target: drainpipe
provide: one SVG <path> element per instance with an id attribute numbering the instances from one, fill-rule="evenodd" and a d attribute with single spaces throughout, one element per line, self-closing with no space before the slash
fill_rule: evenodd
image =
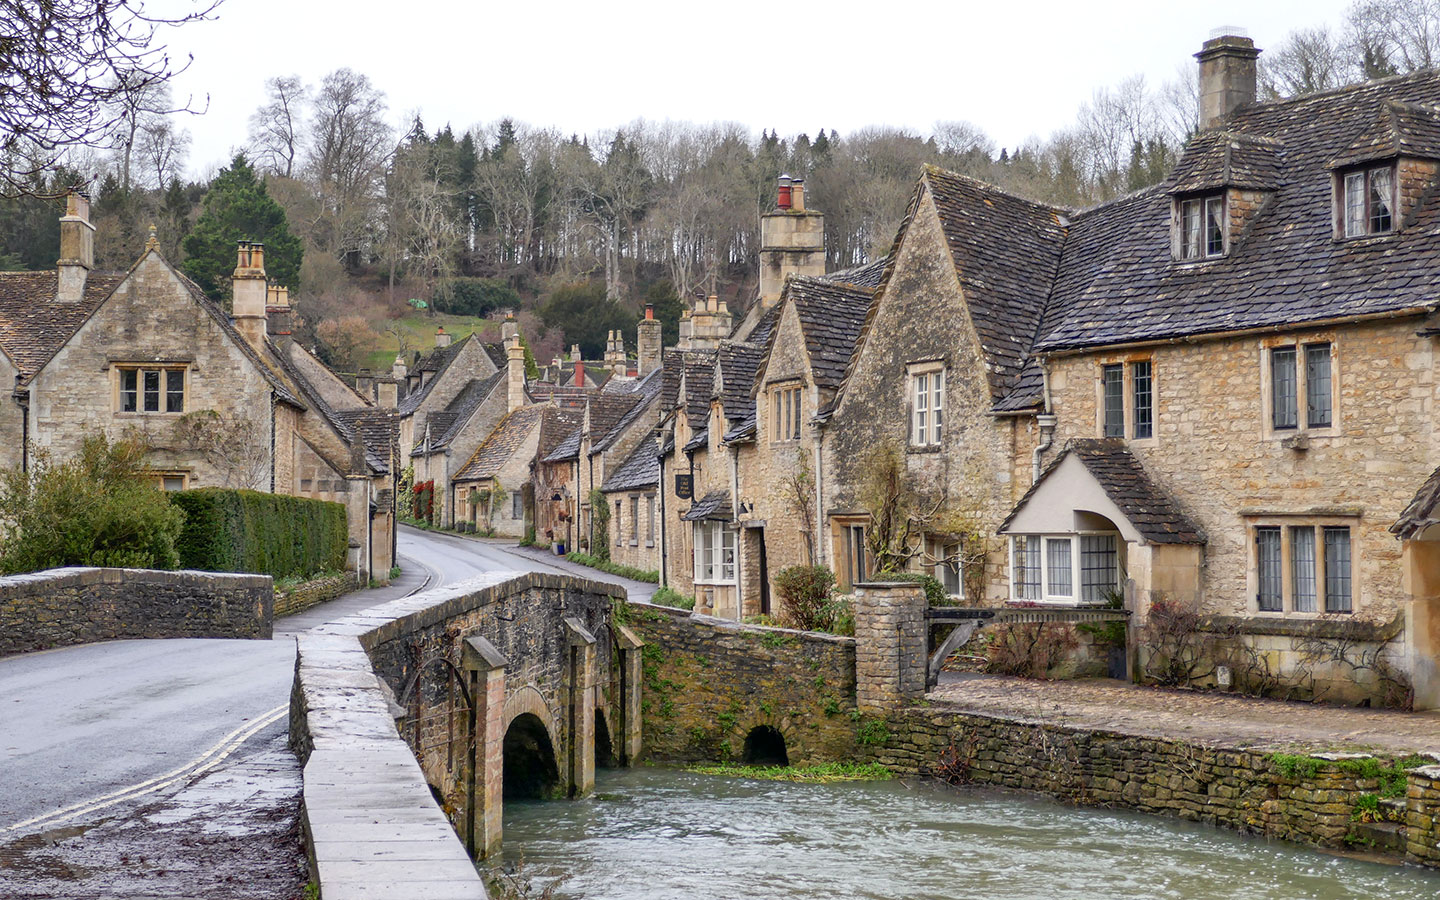
<path id="1" fill-rule="evenodd" d="M 823 428 L 816 426 L 815 431 L 815 445 L 814 449 L 815 467 L 815 515 L 813 524 L 814 532 L 812 536 L 813 544 L 812 565 L 826 565 L 826 544 L 822 536 L 825 532 L 823 525 Z"/>
<path id="2" fill-rule="evenodd" d="M 663 426 L 657 426 L 655 430 L 656 449 L 658 461 L 658 479 L 657 488 L 659 515 L 660 566 L 659 570 L 660 578 L 659 582 L 660 586 L 668 586 L 668 553 L 666 525 L 666 508 L 665 501 L 666 491 L 665 468 L 664 457 L 658 454 L 664 442 Z"/>
<path id="3" fill-rule="evenodd" d="M 740 526 L 740 495 L 738 487 L 738 447 L 733 445 L 729 448 L 730 452 L 732 491 L 732 527 L 735 531 L 736 551 L 736 580 L 735 584 L 737 621 L 743 620 L 744 598 L 743 579 L 741 569 L 741 562 L 743 558 Z"/>
<path id="4" fill-rule="evenodd" d="M 15 397 L 16 401 L 20 408 L 22 421 L 21 466 L 22 473 L 28 473 L 29 418 L 28 399 L 28 393 L 23 395 L 17 390 Z"/>
<path id="5" fill-rule="evenodd" d="M 1048 372 L 1043 356 L 1040 360 L 1043 380 L 1043 407 L 1045 412 L 1037 415 L 1036 421 L 1040 431 L 1040 442 L 1033 451 L 1032 474 L 1032 485 L 1038 482 L 1041 476 L 1042 466 L 1042 454 L 1052 446 L 1054 432 L 1057 422 L 1057 416 L 1053 413 Z"/>

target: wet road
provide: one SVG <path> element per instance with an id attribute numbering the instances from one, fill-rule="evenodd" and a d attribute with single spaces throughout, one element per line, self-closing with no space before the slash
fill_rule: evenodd
<path id="1" fill-rule="evenodd" d="M 0 660 L 0 843 L 28 833 L 90 818 L 177 790 L 246 748 L 262 744 L 284 733 L 294 660 L 294 635 L 328 620 L 410 593 L 497 571 L 578 571 L 565 561 L 549 562 L 494 544 L 402 528 L 398 544 L 403 576 L 388 588 L 360 592 L 276 623 L 272 641 L 192 640 L 117 641 L 61 649 Z"/>

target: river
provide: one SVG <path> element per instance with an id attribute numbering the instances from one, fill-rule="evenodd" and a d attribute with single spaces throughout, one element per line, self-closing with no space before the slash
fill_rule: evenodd
<path id="1" fill-rule="evenodd" d="M 954 788 L 925 780 L 806 785 L 698 775 L 671 768 L 598 770 L 595 795 L 580 801 L 506 801 L 504 842 L 507 861 L 521 860 L 538 885 L 558 876 L 556 897 L 592 900 L 734 900 L 738 898 L 875 898 L 879 900 L 1097 900 L 1101 898 L 1175 898 L 1179 900 L 1433 900 L 1440 895 L 1440 873 L 1365 862 L 1171 819 L 1126 812 L 1072 808 L 1040 798 L 985 789 Z"/>

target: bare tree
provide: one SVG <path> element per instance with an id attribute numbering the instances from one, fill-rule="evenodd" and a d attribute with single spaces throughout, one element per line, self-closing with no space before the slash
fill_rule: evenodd
<path id="1" fill-rule="evenodd" d="M 1348 52 L 1327 27 L 1292 31 L 1281 45 L 1263 54 L 1259 61 L 1260 89 L 1265 100 L 1299 96 L 1342 86 L 1352 81 L 1357 73 Z"/>
<path id="2" fill-rule="evenodd" d="M 1393 67 L 1401 71 L 1411 71 L 1435 66 L 1440 60 L 1440 0 L 1363 0 L 1350 9 L 1348 25 L 1353 55 L 1362 56 L 1367 78 L 1386 73 Z"/>
<path id="3" fill-rule="evenodd" d="M 198 0 L 190 13 L 160 16 L 147 11 L 144 0 L 0 0 L 0 158 L 0 194 L 13 197 L 35 192 L 33 176 L 55 164 L 69 147 L 106 145 L 115 133 L 115 126 L 137 99 L 152 93 L 189 65 L 177 65 L 156 38 L 160 29 L 207 19 L 221 0 Z"/>
<path id="4" fill-rule="evenodd" d="M 301 147 L 301 128 L 305 113 L 308 97 L 307 89 L 298 75 L 271 77 L 265 81 L 269 100 L 250 116 L 250 143 L 251 155 L 258 165 L 270 174 L 288 178 L 293 176 Z"/>
<path id="5" fill-rule="evenodd" d="M 145 180 L 148 186 L 161 191 L 183 171 L 192 140 L 188 130 L 178 128 L 172 115 L 152 115 L 141 123 L 135 144 L 135 152 L 146 171 Z"/>
<path id="6" fill-rule="evenodd" d="M 383 93 L 374 88 L 367 76 L 344 67 L 326 76 L 316 95 L 308 168 L 326 215 L 315 238 L 320 247 L 340 258 L 354 261 L 364 244 L 377 210 L 386 163 L 391 153 L 392 132 L 385 120 L 386 105 Z"/>

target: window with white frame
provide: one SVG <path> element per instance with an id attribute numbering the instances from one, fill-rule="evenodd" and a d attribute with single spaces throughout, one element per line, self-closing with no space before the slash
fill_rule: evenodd
<path id="1" fill-rule="evenodd" d="M 640 499 L 639 495 L 631 495 L 630 500 L 630 546 L 638 546 L 639 540 L 640 512 Z"/>
<path id="2" fill-rule="evenodd" d="M 157 487 L 164 491 L 181 491 L 186 489 L 188 485 L 189 472 L 176 470 L 178 471 L 152 471 L 147 474 L 153 479 Z"/>
<path id="3" fill-rule="evenodd" d="M 646 547 L 653 547 L 655 540 L 655 530 L 656 496 L 650 493 L 647 497 L 647 512 Z"/>
<path id="4" fill-rule="evenodd" d="M 945 369 L 938 364 L 923 364 L 910 366 L 910 402 L 911 412 L 910 445 L 917 447 L 937 446 L 942 442 L 944 421 Z"/>
<path id="5" fill-rule="evenodd" d="M 1176 253 L 1181 261 L 1192 261 L 1223 256 L 1226 251 L 1225 200 L 1221 194 L 1209 197 L 1195 198 L 1180 201 L 1178 205 Z"/>
<path id="6" fill-rule="evenodd" d="M 1256 609 L 1261 612 L 1285 613 L 1349 613 L 1353 611 L 1351 530 L 1348 525 L 1308 522 L 1295 524 L 1260 524 L 1253 528 Z"/>
<path id="7" fill-rule="evenodd" d="M 1011 596 L 1014 600 L 1102 604 L 1120 589 L 1124 577 L 1119 535 L 1111 531 L 1060 535 L 1013 535 L 1010 542 L 1011 564 Z"/>
<path id="8" fill-rule="evenodd" d="M 930 569 L 930 574 L 940 582 L 947 595 L 958 598 L 963 598 L 964 594 L 961 559 L 961 545 L 957 542 L 949 542 L 939 538 L 926 538 L 925 562 Z"/>
<path id="9" fill-rule="evenodd" d="M 1341 181 L 1343 235 L 1348 238 L 1388 233 L 1394 230 L 1396 201 L 1394 165 L 1385 165 L 1367 169 L 1345 173 Z"/>
<path id="10" fill-rule="evenodd" d="M 802 387 L 792 384 L 772 389 L 771 394 L 773 428 L 772 441 L 799 441 L 802 421 Z"/>
<path id="11" fill-rule="evenodd" d="M 1155 417 L 1155 394 L 1153 361 L 1148 358 L 1129 362 L 1103 364 L 1100 368 L 1099 403 L 1101 436 L 1142 440 L 1154 437 Z"/>
<path id="12" fill-rule="evenodd" d="M 117 408 L 121 412 L 171 413 L 184 413 L 186 406 L 186 372 L 184 367 L 147 367 L 122 365 L 116 367 L 118 382 Z"/>
<path id="13" fill-rule="evenodd" d="M 866 525 L 858 523 L 849 522 L 840 524 L 838 531 L 839 546 L 837 556 L 843 566 L 843 579 L 842 586 L 848 589 L 854 585 L 866 581 L 869 575 L 866 535 Z"/>
<path id="14" fill-rule="evenodd" d="M 721 520 L 709 520 L 694 523 L 694 583 L 723 584 L 734 584 L 736 580 L 736 532 L 729 522 Z"/>
<path id="15" fill-rule="evenodd" d="M 1333 347 L 1330 342 L 1309 342 L 1270 347 L 1267 352 L 1269 387 L 1270 425 L 1274 431 L 1286 431 L 1331 428 L 1334 424 L 1334 370 Z"/>

